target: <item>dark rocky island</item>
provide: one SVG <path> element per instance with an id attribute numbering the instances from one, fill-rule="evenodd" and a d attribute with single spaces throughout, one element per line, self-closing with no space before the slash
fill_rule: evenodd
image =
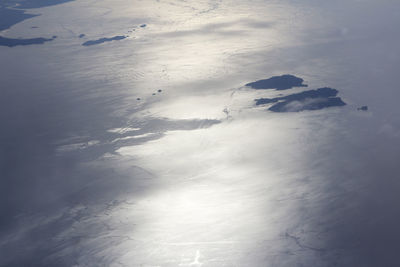
<path id="1" fill-rule="evenodd" d="M 20 9 L 24 9 L 39 8 L 56 5 L 73 1 L 75 0 L 2 0 L 2 1 L 5 6 L 13 7 Z"/>
<path id="2" fill-rule="evenodd" d="M 269 106 L 269 110 L 275 112 L 297 112 L 305 110 L 317 110 L 329 107 L 340 106 L 346 105 L 340 97 L 336 97 L 339 92 L 335 89 L 325 87 L 314 90 L 310 90 L 299 93 L 293 94 L 287 96 L 272 98 L 266 98 L 256 99 L 256 105 L 263 105 L 265 104 L 276 103 L 270 107 Z"/>
<path id="3" fill-rule="evenodd" d="M 322 98 L 306 99 L 303 101 L 288 101 L 280 102 L 270 107 L 269 110 L 275 112 L 297 112 L 307 110 L 319 110 L 325 108 L 337 106 L 342 106 L 346 105 L 342 100 L 340 97 L 334 97 L 330 98 Z"/>
<path id="4" fill-rule="evenodd" d="M 128 37 L 126 36 L 114 36 L 116 37 L 106 38 L 102 38 L 95 40 L 90 40 L 82 44 L 84 46 L 89 46 L 101 44 L 107 42 L 115 41 L 118 40 L 122 40 Z"/>
<path id="5" fill-rule="evenodd" d="M 256 99 L 256 105 L 260 105 L 272 103 L 275 103 L 281 100 L 288 101 L 296 101 L 303 100 L 307 98 L 324 98 L 333 97 L 337 95 L 338 94 L 338 90 L 332 88 L 324 87 L 325 88 L 321 88 L 314 90 L 310 90 L 281 97 L 271 98 L 264 98 Z"/>
<path id="6" fill-rule="evenodd" d="M 34 17 L 39 15 L 33 14 L 26 14 L 24 9 L 39 8 L 48 6 L 57 5 L 75 0 L 0 0 L 0 31 L 7 29 L 16 24 L 23 21 Z"/>
<path id="7" fill-rule="evenodd" d="M 54 37 L 49 39 L 40 37 L 40 38 L 20 39 L 7 38 L 0 36 L 0 46 L 5 46 L 9 47 L 22 46 L 38 44 L 43 44 L 46 42 L 52 41 L 56 38 Z"/>
<path id="8" fill-rule="evenodd" d="M 2 0 L 0 3 L 0 31 L 8 29 L 14 25 L 28 19 L 39 16 L 35 14 L 26 14 L 24 9 L 38 8 L 66 3 L 75 0 Z M 31 45 L 38 44 L 42 44 L 53 40 L 57 37 L 55 35 L 51 38 L 44 38 L 42 37 L 38 38 L 18 39 L 8 38 L 0 36 L 0 46 L 5 46 L 10 47 Z M 36 26 L 31 26 L 32 29 L 39 28 Z"/>
<path id="9" fill-rule="evenodd" d="M 30 18 L 37 16 L 37 15 L 30 14 L 26 14 L 24 10 L 9 9 L 0 6 L 0 31 L 5 30 L 18 23 Z"/>
<path id="10" fill-rule="evenodd" d="M 246 84 L 245 86 L 248 86 L 254 89 L 268 89 L 285 90 L 290 89 L 294 87 L 307 87 L 307 85 L 303 84 L 304 80 L 298 77 L 291 75 L 285 74 L 287 75 L 275 76 L 274 76 L 268 79 L 258 80 L 258 81 Z"/>

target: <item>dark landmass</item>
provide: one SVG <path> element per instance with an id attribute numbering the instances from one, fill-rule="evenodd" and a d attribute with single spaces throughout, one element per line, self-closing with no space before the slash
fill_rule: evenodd
<path id="1" fill-rule="evenodd" d="M 85 34 L 81 34 L 77 37 L 81 38 L 85 37 Z"/>
<path id="2" fill-rule="evenodd" d="M 54 39 L 55 38 L 48 39 L 40 37 L 41 38 L 22 39 L 16 39 L 1 37 L 0 35 L 0 46 L 5 46 L 9 47 L 22 46 L 38 44 L 43 44 L 46 42 L 53 41 Z"/>
<path id="3" fill-rule="evenodd" d="M 8 29 L 12 26 L 25 20 L 28 19 L 32 18 L 39 15 L 27 14 L 26 15 L 25 11 L 12 9 L 2 8 L 0 5 L 0 31 L 2 31 Z"/>
<path id="4" fill-rule="evenodd" d="M 160 88 L 157 92 L 161 93 L 162 91 Z"/>
<path id="5" fill-rule="evenodd" d="M 346 105 L 342 100 L 340 97 L 333 97 L 331 98 L 323 98 L 307 99 L 311 101 L 306 100 L 302 102 L 298 101 L 290 101 L 280 102 L 270 107 L 269 110 L 275 112 L 297 112 L 307 110 L 319 110 L 325 108 L 337 106 L 342 106 Z"/>
<path id="6" fill-rule="evenodd" d="M 84 46 L 89 46 L 101 44 L 106 42 L 110 42 L 116 40 L 121 40 L 127 38 L 127 36 L 114 36 L 116 37 L 106 38 L 101 38 L 97 40 L 90 40 L 82 44 Z"/>
<path id="7" fill-rule="evenodd" d="M 314 90 L 310 90 L 299 93 L 293 94 L 286 96 L 274 98 L 266 98 L 256 99 L 256 105 L 261 105 L 265 104 L 276 103 L 268 109 L 274 112 L 296 112 L 306 110 L 317 110 L 329 107 L 338 106 L 342 106 L 346 105 L 340 97 L 336 97 L 338 93 L 338 90 L 326 87 Z"/>
<path id="8" fill-rule="evenodd" d="M 256 99 L 256 105 L 260 105 L 278 102 L 278 101 L 283 100 L 288 101 L 303 100 L 307 98 L 324 98 L 333 97 L 337 95 L 338 94 L 338 90 L 332 88 L 324 87 L 325 88 L 321 88 L 314 90 L 310 90 L 285 96 L 281 97 L 273 98 L 266 98 Z"/>
<path id="9" fill-rule="evenodd" d="M 368 111 L 368 106 L 363 106 L 361 107 L 360 107 L 356 110 L 363 111 Z"/>
<path id="10" fill-rule="evenodd" d="M 41 8 L 44 7 L 56 5 L 68 2 L 75 1 L 73 0 L 3 0 L 0 2 L 2 2 L 1 6 L 11 7 L 21 9 Z"/>
<path id="11" fill-rule="evenodd" d="M 295 76 L 286 74 L 288 75 L 276 76 L 272 77 L 268 79 L 260 80 L 250 83 L 249 83 L 244 86 L 248 86 L 254 89 L 270 89 L 283 90 L 290 89 L 294 87 L 307 87 L 307 85 L 303 84 L 304 80 Z"/>
<path id="12" fill-rule="evenodd" d="M 147 26 L 146 24 L 142 24 L 142 25 L 139 26 L 143 28 Z"/>
<path id="13" fill-rule="evenodd" d="M 140 98 L 135 99 L 139 101 L 142 99 Z"/>
<path id="14" fill-rule="evenodd" d="M 0 32 L 11 27 L 16 24 L 39 15 L 31 14 L 26 14 L 23 9 L 38 8 L 49 6 L 56 5 L 72 1 L 75 0 L 0 0 Z"/>

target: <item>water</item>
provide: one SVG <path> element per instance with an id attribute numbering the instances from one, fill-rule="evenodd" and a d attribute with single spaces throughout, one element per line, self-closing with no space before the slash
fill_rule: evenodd
<path id="1" fill-rule="evenodd" d="M 39 45 L 0 47 L 1 73 L 0 119 L 1 123 L 0 250 L 0 266 L 396 266 L 399 233 L 397 225 L 399 132 L 397 101 L 398 38 L 396 32 L 400 5 L 390 1 L 340 1 L 325 3 L 313 1 L 252 1 L 140 2 L 103 0 L 94 2 L 74 1 L 28 11 L 40 15 L 23 21 L 2 32 L 3 38 L 37 38 L 41 36 L 59 36 L 52 41 Z M 322 87 L 337 88 L 346 106 L 301 112 L 275 113 L 267 110 L 269 106 L 256 106 L 254 99 L 278 98 Z M 282 91 L 250 89 L 245 84 L 288 73 L 303 78 L 308 88 L 300 87 Z M 84 41 L 124 35 L 126 39 L 85 47 Z M 366 104 L 369 111 L 356 110 Z"/>

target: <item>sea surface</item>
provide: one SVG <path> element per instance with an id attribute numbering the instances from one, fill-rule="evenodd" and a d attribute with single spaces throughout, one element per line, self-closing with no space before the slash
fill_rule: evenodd
<path id="1" fill-rule="evenodd" d="M 400 123 L 399 96 L 400 38 L 398 34 L 400 2 L 385 0 L 340 0 L 334 1 L 298 0 L 185 0 L 105 0 L 87 1 L 5 0 L 0 6 L 0 266 L 131 266 L 155 267 L 190 266 L 217 267 L 328 266 L 355 267 L 398 266 L 400 205 Z"/>

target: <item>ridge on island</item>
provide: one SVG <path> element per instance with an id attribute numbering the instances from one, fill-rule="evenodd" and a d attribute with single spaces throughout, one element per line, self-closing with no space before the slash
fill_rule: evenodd
<path id="1" fill-rule="evenodd" d="M 310 90 L 282 97 L 270 98 L 265 98 L 255 99 L 257 105 L 262 105 L 272 103 L 276 103 L 267 109 L 274 112 L 297 112 L 305 110 L 317 110 L 329 107 L 340 106 L 346 105 L 340 97 L 336 97 L 338 93 L 338 90 L 331 88 L 325 87 L 314 90 Z"/>
<path id="2" fill-rule="evenodd" d="M 246 84 L 245 86 L 248 86 L 254 89 L 268 89 L 285 90 L 290 89 L 294 87 L 307 87 L 307 85 L 303 84 L 304 80 L 301 78 L 297 77 L 293 75 L 286 74 L 284 75 L 278 76 L 274 76 L 268 79 L 259 80 L 257 81 Z"/>
<path id="3" fill-rule="evenodd" d="M 330 107 L 337 107 L 346 105 L 346 103 L 342 101 L 341 97 L 331 97 L 329 98 L 308 98 L 303 101 L 290 101 L 280 102 L 270 107 L 269 110 L 275 112 L 298 112 L 306 110 L 318 110 Z"/>

